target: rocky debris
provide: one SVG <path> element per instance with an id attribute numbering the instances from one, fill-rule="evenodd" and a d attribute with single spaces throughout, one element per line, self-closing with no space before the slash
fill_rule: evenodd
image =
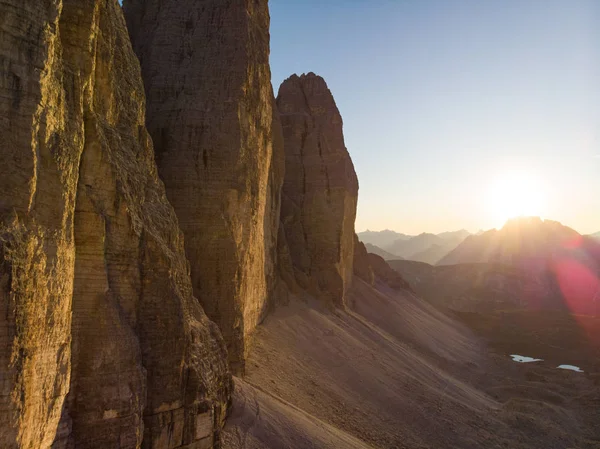
<path id="1" fill-rule="evenodd" d="M 288 402 L 279 399 L 271 393 L 272 386 L 263 390 L 258 389 L 240 379 L 235 378 L 235 388 L 232 400 L 232 414 L 228 417 L 227 424 L 223 432 L 223 445 L 228 449 L 240 449 L 259 448 L 263 449 L 278 448 L 288 448 L 301 449 L 308 448 L 331 449 L 373 449 L 369 445 L 322 421 Z"/>
<path id="2" fill-rule="evenodd" d="M 274 260 L 279 219 L 279 187 L 283 177 L 282 153 L 273 148 L 279 146 L 269 63 L 269 17 L 267 0 L 243 0 L 232 2 L 217 0 L 180 1 L 176 0 L 124 0 L 124 10 L 133 46 L 140 60 L 147 98 L 147 127 L 153 138 L 160 175 L 184 233 L 186 254 L 190 262 L 193 288 L 209 317 L 219 325 L 227 344 L 230 364 L 234 372 L 242 373 L 249 335 L 263 318 L 268 307 L 269 294 L 273 289 Z"/>
<path id="3" fill-rule="evenodd" d="M 354 226 L 358 193 L 358 183 L 352 162 L 344 143 L 342 119 L 332 95 L 323 79 L 313 73 L 300 76 L 294 75 L 284 81 L 279 90 L 277 104 L 281 117 L 285 146 L 285 177 L 282 192 L 281 219 L 293 266 L 294 275 L 299 286 L 316 296 L 336 306 L 343 306 L 346 291 L 351 282 L 353 272 Z"/>
<path id="4" fill-rule="evenodd" d="M 9 0 L 0 3 L 0 65 L 0 127 L 4 141 L 0 148 L 3 169 L 0 178 L 0 328 L 0 448 L 147 448 L 212 447 L 222 426 L 232 386 L 226 360 L 226 348 L 215 324 L 210 322 L 193 294 L 180 230 L 157 173 L 151 140 L 144 125 L 145 101 L 139 66 L 131 47 L 120 7 L 116 1 L 80 0 L 40 0 L 32 3 Z"/>

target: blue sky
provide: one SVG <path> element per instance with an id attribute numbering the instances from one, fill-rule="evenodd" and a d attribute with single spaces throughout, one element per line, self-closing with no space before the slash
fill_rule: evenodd
<path id="1" fill-rule="evenodd" d="M 388 228 L 407 233 L 436 232 L 466 228 L 472 231 L 499 226 L 504 221 L 502 200 L 492 193 L 496 184 L 504 185 L 515 171 L 522 177 L 534 179 L 535 190 L 544 199 L 535 208 L 542 216 L 560 221 L 584 233 L 600 231 L 600 1 L 594 0 L 271 0 L 271 64 L 275 89 L 292 73 L 316 72 L 326 79 L 344 119 L 345 139 L 361 183 L 356 230 Z"/>

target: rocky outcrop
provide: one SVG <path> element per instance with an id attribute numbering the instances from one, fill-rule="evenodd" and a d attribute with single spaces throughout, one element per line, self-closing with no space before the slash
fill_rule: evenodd
<path id="1" fill-rule="evenodd" d="M 397 272 L 393 269 L 390 266 L 383 258 L 375 254 L 368 253 L 368 257 L 369 263 L 374 273 L 375 278 L 383 282 L 393 289 L 398 290 L 406 289 L 411 290 L 409 283 Z"/>
<path id="2" fill-rule="evenodd" d="M 351 282 L 353 272 L 354 228 L 358 191 L 358 183 L 352 162 L 344 143 L 342 119 L 332 95 L 322 77 L 311 73 L 301 76 L 293 75 L 281 85 L 277 99 L 277 105 L 281 116 L 285 145 L 285 177 L 282 192 L 281 218 L 285 236 L 291 256 L 295 278 L 298 284 L 310 293 L 337 306 L 343 306 L 346 291 Z"/>
<path id="3" fill-rule="evenodd" d="M 370 285 L 375 285 L 376 281 L 382 282 L 395 290 L 411 289 L 409 283 L 405 281 L 403 277 L 389 265 L 387 261 L 377 254 L 368 253 L 365 245 L 355 235 L 354 261 L 353 266 L 355 276 Z"/>
<path id="4" fill-rule="evenodd" d="M 1 170 L 0 183 L 0 385 L 0 448 L 153 448 L 212 447 L 223 422 L 231 386 L 223 340 L 194 297 L 177 220 L 157 174 L 151 140 L 144 125 L 145 97 L 138 64 L 130 44 L 121 10 L 116 1 L 82 0 L 41 0 L 29 3 L 10 0 L 0 3 L 0 89 Z"/>
<path id="5" fill-rule="evenodd" d="M 279 207 L 278 185 L 282 182 L 283 164 L 273 147 L 277 137 L 269 63 L 269 17 L 267 0 L 242 0 L 234 2 L 215 0 L 180 1 L 176 0 L 124 0 L 124 9 L 133 45 L 141 63 L 147 98 L 147 126 L 153 138 L 160 175 L 165 184 L 168 198 L 173 205 L 185 236 L 186 253 L 190 263 L 193 288 L 209 317 L 219 325 L 227 344 L 231 366 L 235 373 L 243 372 L 248 337 L 264 316 L 272 288 Z"/>
<path id="6" fill-rule="evenodd" d="M 353 265 L 354 275 L 360 278 L 364 281 L 368 283 L 369 285 L 373 285 L 375 281 L 375 276 L 371 265 L 369 259 L 368 253 L 365 245 L 360 241 L 356 235 L 355 236 L 354 252 Z"/>

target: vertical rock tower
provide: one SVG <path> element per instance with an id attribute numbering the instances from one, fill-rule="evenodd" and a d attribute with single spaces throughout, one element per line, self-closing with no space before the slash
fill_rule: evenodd
<path id="1" fill-rule="evenodd" d="M 151 140 L 145 128 L 145 100 L 139 66 L 130 44 L 122 12 L 116 0 L 8 0 L 0 3 L 0 88 L 0 130 L 4 140 L 0 145 L 0 302 L 0 447 L 9 449 L 70 448 L 84 449 L 118 447 L 122 449 L 212 447 L 223 423 L 231 387 L 225 345 L 215 324 L 209 321 L 193 293 L 177 219 L 158 177 Z"/>
<path id="2" fill-rule="evenodd" d="M 285 152 L 285 177 L 282 193 L 281 220 L 292 261 L 294 274 L 298 284 L 312 294 L 324 299 L 337 306 L 343 306 L 346 291 L 353 279 L 354 231 L 358 193 L 358 180 L 350 157 L 344 143 L 342 119 L 331 93 L 323 79 L 313 73 L 300 76 L 294 75 L 284 81 L 279 90 L 277 102 L 283 128 Z"/>
<path id="3" fill-rule="evenodd" d="M 221 0 L 124 0 L 124 9 L 134 49 L 140 59 L 147 98 L 147 125 L 154 142 L 159 171 L 184 233 L 186 253 L 190 263 L 193 288 L 209 317 L 219 325 L 227 344 L 231 366 L 235 373 L 243 372 L 247 337 L 262 319 L 267 307 L 274 269 L 279 208 L 279 186 L 282 181 L 283 163 L 273 151 L 274 131 L 277 121 L 273 114 L 273 96 L 269 63 L 269 17 L 267 0 L 238 0 L 225 2 Z"/>

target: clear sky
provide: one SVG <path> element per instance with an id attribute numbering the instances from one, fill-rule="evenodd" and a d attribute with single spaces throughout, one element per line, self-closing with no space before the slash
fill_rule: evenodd
<path id="1" fill-rule="evenodd" d="M 271 63 L 275 90 L 291 73 L 315 72 L 326 79 L 343 116 L 346 144 L 352 156 L 360 184 L 357 231 L 391 229 L 406 233 L 439 232 L 465 228 L 472 231 L 500 226 L 510 212 L 515 193 L 525 204 L 523 212 L 557 220 L 583 233 L 600 232 L 600 0 L 270 0 L 271 20 Z M 511 180 L 519 179 L 516 190 Z"/>

